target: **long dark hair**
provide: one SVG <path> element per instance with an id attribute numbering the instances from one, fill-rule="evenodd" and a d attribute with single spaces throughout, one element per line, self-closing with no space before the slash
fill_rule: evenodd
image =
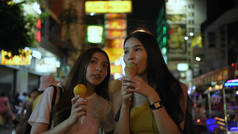
<path id="1" fill-rule="evenodd" d="M 71 109 L 72 103 L 71 105 L 71 100 L 73 97 L 73 88 L 79 83 L 85 84 L 85 86 L 87 82 L 86 79 L 86 72 L 88 65 L 88 64 L 94 53 L 99 52 L 103 53 L 105 55 L 109 65 L 110 65 L 109 59 L 108 56 L 102 49 L 94 47 L 87 50 L 79 56 L 72 68 L 67 78 L 63 81 L 62 86 L 64 89 L 64 91 L 59 101 L 56 105 L 54 111 L 55 115 L 53 119 L 54 121 L 54 126 L 65 120 L 66 118 L 70 116 Z M 102 97 L 107 100 L 109 100 L 108 88 L 108 84 L 110 76 L 110 66 L 108 66 L 107 71 L 107 75 L 103 81 L 103 82 L 96 86 L 95 89 L 96 94 Z"/>
<path id="2" fill-rule="evenodd" d="M 160 96 L 160 97 L 164 104 L 165 108 L 170 116 L 175 122 L 180 130 L 179 124 L 184 118 L 184 114 L 179 104 L 183 92 L 179 82 L 170 72 L 164 60 L 162 55 L 158 44 L 156 39 L 151 33 L 139 31 L 136 31 L 129 35 L 125 40 L 124 44 L 125 46 L 126 41 L 131 38 L 135 38 L 142 43 L 146 51 L 148 56 L 147 59 L 147 70 L 146 68 L 148 84 L 149 83 L 153 88 L 155 86 L 156 91 Z"/>

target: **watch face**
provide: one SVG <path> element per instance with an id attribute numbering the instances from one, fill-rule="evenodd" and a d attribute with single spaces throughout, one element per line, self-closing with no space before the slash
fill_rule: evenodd
<path id="1" fill-rule="evenodd" d="M 156 108 L 160 107 L 160 103 L 159 102 L 155 102 L 157 103 L 154 103 L 155 108 Z"/>
<path id="2" fill-rule="evenodd" d="M 162 101 L 157 101 L 159 102 L 155 102 L 152 104 L 150 104 L 150 108 L 153 110 L 157 110 L 161 108 L 162 106 L 163 108 L 163 103 L 160 102 Z"/>

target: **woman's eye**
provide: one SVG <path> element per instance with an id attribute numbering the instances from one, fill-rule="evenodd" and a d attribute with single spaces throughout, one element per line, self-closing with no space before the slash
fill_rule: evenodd
<path id="1" fill-rule="evenodd" d="M 90 60 L 90 63 L 96 63 L 96 60 Z"/>
<path id="2" fill-rule="evenodd" d="M 135 51 L 139 51 L 143 49 L 140 48 L 136 48 Z"/>

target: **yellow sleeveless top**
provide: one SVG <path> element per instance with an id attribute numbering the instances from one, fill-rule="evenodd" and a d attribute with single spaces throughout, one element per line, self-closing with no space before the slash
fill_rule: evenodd
<path id="1" fill-rule="evenodd" d="M 138 107 L 132 108 L 130 114 L 130 127 L 132 134 L 159 134 L 158 129 L 157 131 L 156 123 L 153 117 L 153 114 L 149 106 L 149 102 L 145 102 L 144 104 Z"/>
<path id="2" fill-rule="evenodd" d="M 37 96 L 37 97 L 33 102 L 32 112 L 34 110 L 37 104 L 40 100 L 40 97 L 43 95 L 41 94 Z"/>

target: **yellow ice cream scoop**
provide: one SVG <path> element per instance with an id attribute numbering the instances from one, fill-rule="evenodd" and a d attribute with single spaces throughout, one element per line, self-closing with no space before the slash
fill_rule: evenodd
<path id="1" fill-rule="evenodd" d="M 87 89 L 85 85 L 83 84 L 78 84 L 74 87 L 74 91 L 73 91 L 75 96 L 77 95 L 81 95 L 79 96 L 84 98 L 85 96 L 86 98 L 86 93 Z"/>
<path id="2" fill-rule="evenodd" d="M 125 67 L 125 75 L 130 78 L 134 77 L 136 74 L 137 69 L 136 71 L 136 65 L 135 64 L 130 62 L 131 63 L 127 63 Z"/>

